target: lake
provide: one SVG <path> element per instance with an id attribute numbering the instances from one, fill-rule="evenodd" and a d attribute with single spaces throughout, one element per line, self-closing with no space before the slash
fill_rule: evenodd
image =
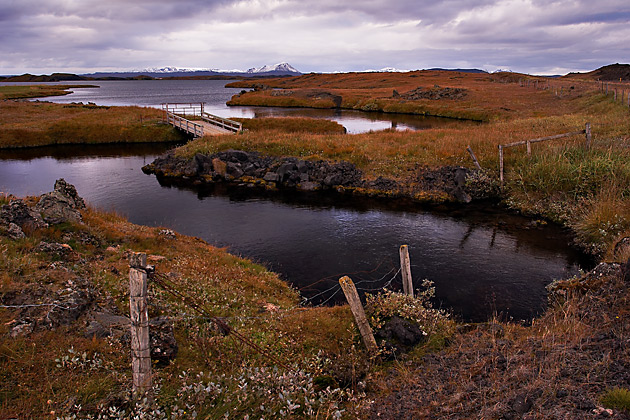
<path id="1" fill-rule="evenodd" d="M 385 285 L 399 291 L 402 283 L 398 271 L 398 247 L 403 244 L 409 244 L 414 282 L 417 288 L 426 277 L 435 282 L 438 305 L 452 309 L 455 315 L 467 320 L 486 320 L 495 312 L 507 318 L 526 319 L 536 315 L 545 307 L 545 286 L 554 279 L 572 276 L 588 263 L 584 256 L 569 246 L 570 238 L 562 229 L 551 225 L 540 226 L 527 219 L 490 205 L 425 208 L 410 203 L 363 199 L 335 194 L 275 193 L 253 192 L 249 189 L 195 188 L 161 185 L 155 177 L 142 173 L 141 167 L 171 146 L 160 144 L 121 146 L 70 146 L 0 151 L 0 191 L 20 196 L 40 194 L 52 190 L 55 178 L 63 178 L 73 184 L 90 205 L 124 214 L 132 222 L 145 225 L 167 227 L 187 235 L 197 236 L 216 246 L 227 247 L 230 252 L 250 258 L 277 272 L 314 304 L 344 302 L 337 283 L 340 276 L 349 274 L 362 292 L 378 290 Z"/>
<path id="2" fill-rule="evenodd" d="M 132 105 L 158 107 L 164 102 L 175 103 L 206 103 L 205 111 L 225 118 L 236 117 L 249 118 L 272 117 L 301 117 L 322 118 L 335 121 L 344 126 L 349 134 L 388 129 L 405 130 L 420 130 L 435 127 L 474 125 L 479 123 L 445 118 L 357 111 L 351 110 L 295 108 L 227 106 L 225 102 L 243 89 L 225 88 L 225 85 L 232 81 L 218 80 L 145 80 L 143 81 L 108 81 L 35 83 L 31 84 L 73 84 L 96 85 L 101 87 L 74 89 L 73 93 L 68 95 L 42 98 L 42 100 L 58 103 L 87 102 L 108 106 Z M 22 84 L 15 82 L 0 82 L 0 86 Z"/>

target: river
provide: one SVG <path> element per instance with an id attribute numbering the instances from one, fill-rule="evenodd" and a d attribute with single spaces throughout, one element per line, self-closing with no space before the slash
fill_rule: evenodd
<path id="1" fill-rule="evenodd" d="M 343 295 L 336 284 L 340 276 L 348 274 L 362 291 L 378 289 L 386 285 L 395 290 L 402 288 L 398 268 L 398 246 L 409 244 L 413 277 L 417 288 L 425 277 L 435 282 L 438 304 L 465 320 L 485 320 L 495 312 L 506 318 L 527 319 L 539 313 L 545 306 L 545 286 L 554 279 L 570 277 L 578 272 L 584 260 L 578 252 L 568 246 L 570 238 L 556 226 L 537 226 L 529 220 L 488 205 L 481 206 L 425 208 L 407 203 L 351 198 L 335 194 L 257 194 L 245 189 L 190 189 L 160 184 L 155 177 L 142 173 L 141 167 L 171 146 L 154 144 L 122 146 L 64 146 L 0 152 L 0 191 L 20 196 L 40 194 L 51 190 L 55 179 L 62 177 L 74 185 L 90 205 L 124 214 L 131 222 L 152 226 L 164 226 L 185 234 L 199 237 L 214 245 L 228 248 L 230 252 L 250 258 L 277 272 L 315 304 L 343 302 Z"/>

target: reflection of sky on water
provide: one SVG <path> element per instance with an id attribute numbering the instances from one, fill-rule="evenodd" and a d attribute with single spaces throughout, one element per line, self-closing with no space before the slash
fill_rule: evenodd
<path id="1" fill-rule="evenodd" d="M 57 160 L 50 157 L 34 157 L 29 160 L 0 160 L 0 190 L 20 196 L 40 194 L 51 190 L 55 179 L 62 177 L 76 186 L 80 194 L 93 206 L 115 210 L 135 223 L 172 228 L 182 233 L 199 237 L 265 264 L 298 287 L 304 287 L 324 278 L 316 290 L 308 288 L 302 291 L 308 295 L 332 286 L 342 274 L 350 274 L 355 281 L 385 278 L 397 264 L 399 245 L 409 243 L 413 273 L 417 287 L 424 277 L 436 282 L 438 298 L 466 317 L 482 319 L 494 310 L 507 311 L 517 317 L 528 317 L 544 305 L 544 286 L 553 279 L 570 276 L 578 271 L 578 256 L 566 246 L 567 239 L 553 229 L 524 229 L 525 222 L 519 218 L 484 211 L 472 216 L 425 212 L 412 208 L 396 211 L 373 202 L 362 204 L 355 198 L 316 195 L 303 198 L 299 201 L 284 199 L 280 196 L 262 198 L 243 193 L 213 194 L 161 186 L 156 179 L 141 172 L 141 166 L 152 161 L 152 156 L 95 157 Z M 392 287 L 401 287 L 397 279 Z"/>
<path id="2" fill-rule="evenodd" d="M 101 88 L 85 88 L 75 89 L 70 95 L 43 98 L 42 100 L 58 103 L 89 102 L 107 106 L 133 105 L 159 107 L 161 103 L 204 103 L 207 112 L 226 118 L 235 117 L 250 118 L 272 116 L 301 116 L 334 120 L 344 126 L 350 134 L 388 129 L 405 130 L 419 130 L 437 126 L 470 123 L 441 118 L 333 109 L 283 108 L 261 107 L 229 107 L 225 104 L 231 97 L 244 89 L 223 87 L 231 81 L 217 80 L 148 80 L 144 81 L 100 81 L 58 82 L 50 84 L 68 84 L 99 85 Z M 0 86 L 14 83 L 0 83 Z"/>

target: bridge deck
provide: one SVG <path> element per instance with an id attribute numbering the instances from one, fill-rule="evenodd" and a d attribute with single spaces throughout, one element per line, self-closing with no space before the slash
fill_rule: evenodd
<path id="1" fill-rule="evenodd" d="M 195 138 L 203 137 L 205 135 L 212 135 L 235 134 L 242 131 L 242 127 L 241 123 L 204 112 L 204 103 L 194 104 L 183 104 L 179 103 L 175 104 L 163 103 L 162 108 L 164 115 L 164 122 L 172 125 L 177 128 L 190 134 Z M 191 117 L 196 117 L 193 119 L 187 119 Z"/>

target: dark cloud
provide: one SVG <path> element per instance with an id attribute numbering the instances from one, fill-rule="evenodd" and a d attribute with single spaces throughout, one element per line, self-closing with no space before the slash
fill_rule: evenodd
<path id="1" fill-rule="evenodd" d="M 630 55 L 626 40 L 630 37 L 630 4 L 625 0 L 601 0 L 596 3 L 584 0 L 449 0 L 429 2 L 413 0 L 177 0 L 0 0 L 0 74 L 60 70 L 81 72 L 103 69 L 125 69 L 158 66 L 245 68 L 277 61 L 288 61 L 305 71 L 360 70 L 368 68 L 394 67 L 410 69 L 432 67 L 504 67 L 519 71 L 552 72 L 556 69 L 589 70 L 596 64 L 625 61 Z"/>

